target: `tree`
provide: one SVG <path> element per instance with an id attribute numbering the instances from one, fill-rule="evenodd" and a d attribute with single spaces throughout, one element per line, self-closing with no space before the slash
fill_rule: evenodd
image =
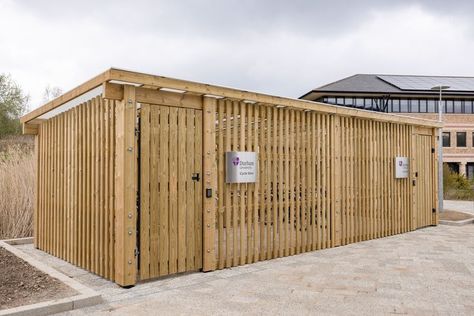
<path id="1" fill-rule="evenodd" d="M 62 89 L 58 87 L 51 87 L 49 84 L 45 89 L 44 93 L 43 94 L 43 104 L 44 104 L 58 97 L 62 94 Z"/>
<path id="2" fill-rule="evenodd" d="M 7 74 L 0 74 L 0 138 L 10 134 L 19 134 L 21 131 L 21 126 L 19 120 L 20 117 L 26 112 L 29 99 L 28 95 L 25 95 L 20 86 Z"/>

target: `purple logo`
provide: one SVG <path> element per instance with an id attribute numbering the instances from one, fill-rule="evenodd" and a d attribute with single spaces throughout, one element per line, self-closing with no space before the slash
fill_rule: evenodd
<path id="1" fill-rule="evenodd" d="M 402 166 L 403 162 L 401 161 L 399 161 L 399 166 Z"/>
<path id="2" fill-rule="evenodd" d="M 238 166 L 240 161 L 239 157 L 235 157 L 232 161 L 232 162 L 234 166 Z"/>

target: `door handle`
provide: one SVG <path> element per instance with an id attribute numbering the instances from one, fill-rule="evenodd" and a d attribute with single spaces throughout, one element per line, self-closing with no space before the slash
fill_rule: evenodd
<path id="1" fill-rule="evenodd" d="M 200 180 L 200 174 L 198 173 L 193 173 L 192 178 L 193 181 L 199 182 Z"/>

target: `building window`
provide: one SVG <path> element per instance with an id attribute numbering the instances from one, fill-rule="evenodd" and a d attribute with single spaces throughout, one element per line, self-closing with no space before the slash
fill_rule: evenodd
<path id="1" fill-rule="evenodd" d="M 400 100 L 398 99 L 394 99 L 393 101 L 392 99 L 392 104 L 393 112 L 400 112 Z"/>
<path id="2" fill-rule="evenodd" d="M 356 107 L 363 108 L 364 106 L 364 99 L 362 98 L 356 98 Z"/>
<path id="3" fill-rule="evenodd" d="M 427 111 L 427 101 L 426 99 L 422 99 L 418 102 L 420 102 L 420 113 L 426 113 Z"/>
<path id="4" fill-rule="evenodd" d="M 446 100 L 445 107 L 445 113 L 454 113 L 454 111 L 453 100 Z"/>
<path id="5" fill-rule="evenodd" d="M 435 113 L 437 112 L 437 108 L 435 100 L 430 99 L 429 101 L 428 99 L 428 112 L 431 113 Z"/>
<path id="6" fill-rule="evenodd" d="M 345 100 L 345 105 L 353 106 L 354 105 L 353 98 L 351 97 L 346 97 Z"/>
<path id="7" fill-rule="evenodd" d="M 461 100 L 455 100 L 454 103 L 454 113 L 463 113 L 462 108 L 462 104 Z"/>
<path id="8" fill-rule="evenodd" d="M 411 111 L 409 112 L 415 113 L 419 113 L 420 111 L 419 104 L 419 100 L 417 99 L 412 99 L 411 102 Z"/>
<path id="9" fill-rule="evenodd" d="M 466 132 L 457 132 L 456 135 L 457 143 L 457 147 L 466 147 Z"/>
<path id="10" fill-rule="evenodd" d="M 465 113 L 471 114 L 472 112 L 473 114 L 472 104 L 472 100 L 465 100 L 464 103 Z"/>
<path id="11" fill-rule="evenodd" d="M 334 97 L 328 97 L 328 99 L 327 103 L 331 104 L 335 104 L 336 100 Z"/>
<path id="12" fill-rule="evenodd" d="M 448 132 L 443 132 L 442 135 L 442 143 L 443 147 L 449 147 L 451 146 L 450 141 L 450 134 L 452 133 Z"/>
<path id="13" fill-rule="evenodd" d="M 408 100 L 406 99 L 401 99 L 400 102 L 400 112 L 409 112 L 408 105 Z"/>

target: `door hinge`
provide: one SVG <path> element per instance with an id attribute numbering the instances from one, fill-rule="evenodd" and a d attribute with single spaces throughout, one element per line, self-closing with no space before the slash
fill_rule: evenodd
<path id="1" fill-rule="evenodd" d="M 140 128 L 136 127 L 135 130 L 135 136 L 138 137 L 140 136 Z"/>
<path id="2" fill-rule="evenodd" d="M 140 253 L 138 249 L 139 248 L 135 248 L 134 252 L 134 256 L 137 257 L 138 257 L 139 253 Z"/>
<path id="3" fill-rule="evenodd" d="M 432 211 L 432 213 L 436 213 L 436 208 L 433 208 Z"/>
<path id="4" fill-rule="evenodd" d="M 435 148 L 431 148 L 431 153 L 435 153 Z"/>

